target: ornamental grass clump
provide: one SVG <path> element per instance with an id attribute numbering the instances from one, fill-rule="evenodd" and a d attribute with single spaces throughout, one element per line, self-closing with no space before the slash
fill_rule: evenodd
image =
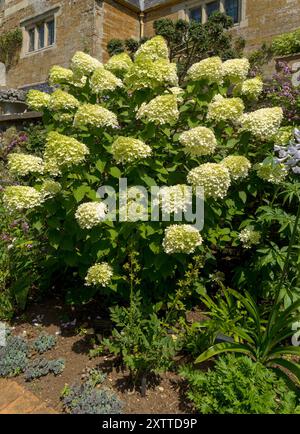
<path id="1" fill-rule="evenodd" d="M 204 263 L 209 259 L 209 266 L 202 269 L 201 282 L 209 287 L 213 273 L 223 272 L 222 254 L 226 251 L 238 258 L 243 247 L 238 235 L 245 219 L 256 220 L 262 191 L 274 195 L 272 183 L 279 181 L 278 170 L 287 181 L 292 174 L 283 171 L 280 165 L 270 167 L 263 162 L 274 145 L 274 138 L 279 131 L 283 117 L 281 107 L 270 107 L 249 111 L 250 95 L 257 96 L 261 88 L 261 78 L 248 77 L 248 61 L 239 58 L 223 62 L 218 56 L 209 57 L 191 66 L 179 88 L 177 66 L 170 62 L 167 43 L 160 35 L 141 45 L 132 60 L 126 53 L 115 55 L 105 64 L 83 52 L 76 52 L 68 68 L 52 66 L 49 81 L 57 87 L 51 95 L 35 90 L 28 92 L 28 103 L 31 110 L 43 110 L 46 133 L 39 143 L 39 154 L 15 151 L 7 161 L 12 173 L 18 175 L 18 185 L 4 186 L 0 197 L 9 215 L 24 213 L 47 243 L 48 276 L 63 276 L 68 290 L 69 301 L 87 301 L 98 292 L 114 292 L 120 298 L 129 289 L 121 268 L 133 251 L 140 253 L 143 298 L 148 301 L 166 301 L 173 291 L 175 279 L 181 280 L 194 255 L 200 256 Z M 234 261 L 228 259 L 229 275 L 244 286 L 252 277 L 240 276 Z M 81 290 L 74 282 L 75 277 L 82 284 Z M 274 230 L 270 228 L 270 242 Z M 280 249 L 285 244 L 281 238 Z"/>

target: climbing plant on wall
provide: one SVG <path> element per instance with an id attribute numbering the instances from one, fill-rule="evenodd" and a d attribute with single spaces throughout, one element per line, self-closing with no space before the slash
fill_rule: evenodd
<path id="1" fill-rule="evenodd" d="M 23 37 L 22 32 L 20 28 L 16 28 L 14 29 L 0 34 L 0 62 L 4 63 L 8 69 L 12 66 L 16 59 L 17 54 L 22 45 Z"/>

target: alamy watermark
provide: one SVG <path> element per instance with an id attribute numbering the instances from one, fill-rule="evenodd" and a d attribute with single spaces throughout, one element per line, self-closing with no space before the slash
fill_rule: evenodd
<path id="1" fill-rule="evenodd" d="M 148 191 L 145 186 L 132 186 L 128 187 L 127 178 L 120 178 L 118 191 L 111 186 L 103 185 L 97 191 L 97 195 L 107 207 L 105 218 L 102 220 L 112 221 L 129 222 L 146 221 L 157 222 L 161 221 L 166 222 L 172 221 L 177 222 L 185 221 L 194 226 L 200 231 L 204 225 L 204 194 L 203 187 L 198 187 L 194 188 L 186 185 L 169 186 L 151 186 Z"/>

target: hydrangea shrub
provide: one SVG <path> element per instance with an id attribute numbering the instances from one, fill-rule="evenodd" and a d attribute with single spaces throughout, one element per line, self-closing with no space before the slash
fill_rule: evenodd
<path id="1" fill-rule="evenodd" d="M 246 113 L 247 98 L 257 98 L 262 89 L 260 77 L 248 79 L 249 63 L 247 59 L 234 59 L 223 62 L 217 57 L 208 58 L 191 66 L 181 88 L 178 87 L 176 65 L 168 61 L 168 48 L 163 38 L 158 36 L 144 43 L 136 53 L 133 62 L 125 53 L 114 55 L 106 65 L 82 52 L 77 52 L 71 60 L 70 69 L 55 66 L 50 70 L 49 81 L 56 89 L 51 95 L 35 90 L 29 91 L 27 100 L 30 109 L 44 111 L 44 121 L 48 132 L 44 146 L 43 159 L 32 155 L 10 154 L 9 169 L 20 178 L 20 184 L 5 188 L 3 201 L 8 213 L 25 212 L 48 238 L 50 246 L 49 255 L 63 274 L 67 272 L 81 279 L 87 297 L 98 291 L 120 291 L 126 283 L 122 276 L 122 267 L 131 251 L 138 251 L 142 269 L 143 289 L 156 299 L 172 290 L 172 282 L 182 275 L 193 254 L 199 254 L 206 258 L 212 258 L 210 231 L 219 226 L 225 202 L 234 194 L 239 194 L 241 207 L 246 207 L 245 191 L 252 178 L 257 183 L 263 170 L 253 170 L 253 164 L 262 163 L 253 151 L 253 147 L 260 147 L 279 130 L 283 112 L 280 107 L 266 108 Z M 109 221 L 105 219 L 107 208 L 97 193 L 98 188 L 105 185 L 117 190 L 120 177 L 126 178 L 129 191 L 136 186 L 144 186 L 148 191 L 154 186 L 164 187 L 162 194 L 170 199 L 159 204 L 169 212 L 184 211 L 189 201 L 183 194 L 188 187 L 204 187 L 205 223 L 201 232 L 191 222 L 141 221 Z M 241 210 L 230 221 L 232 234 L 239 229 Z M 247 233 L 241 239 L 235 234 L 235 245 L 254 243 Z M 272 182 L 272 168 L 266 180 Z"/>

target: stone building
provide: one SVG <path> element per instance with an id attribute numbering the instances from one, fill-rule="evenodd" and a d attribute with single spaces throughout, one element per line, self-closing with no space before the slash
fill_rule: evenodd
<path id="1" fill-rule="evenodd" d="M 37 85 L 46 81 L 49 68 L 56 63 L 67 67 L 70 59 L 76 50 L 83 50 L 103 61 L 107 60 L 106 43 L 113 38 L 137 38 L 153 35 L 153 21 L 162 17 L 193 19 L 205 22 L 210 14 L 217 10 L 225 12 L 233 17 L 235 23 L 233 32 L 244 37 L 247 43 L 246 49 L 251 50 L 260 46 L 263 41 L 269 41 L 276 35 L 299 28 L 300 0 L 188 0 L 184 1 L 168 0 L 12 0 L 0 0 L 0 34 L 20 26 L 23 34 L 23 44 L 17 63 L 6 72 L 4 64 L 0 64 L 0 86 L 15 88 Z"/>

